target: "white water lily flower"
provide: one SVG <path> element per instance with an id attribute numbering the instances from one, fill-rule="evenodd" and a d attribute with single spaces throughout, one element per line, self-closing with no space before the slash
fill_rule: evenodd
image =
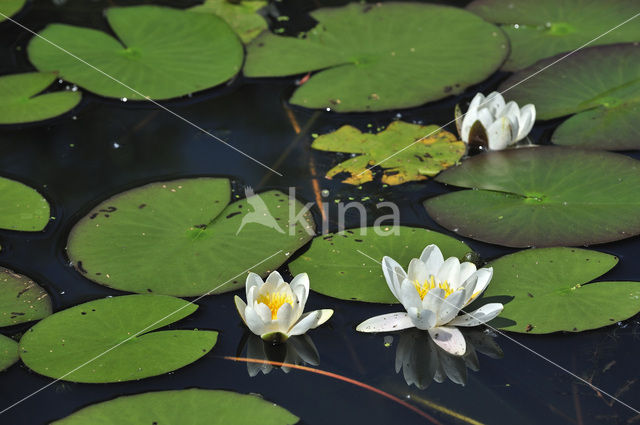
<path id="1" fill-rule="evenodd" d="M 329 309 L 318 310 L 302 314 L 309 294 L 309 279 L 306 273 L 299 274 L 289 283 L 285 282 L 279 272 L 273 271 L 264 282 L 256 273 L 249 273 L 246 282 L 247 304 L 238 296 L 234 296 L 236 307 L 243 321 L 253 333 L 260 336 L 264 340 L 275 342 L 284 342 L 291 336 L 302 335 L 310 329 L 318 327 L 329 319 L 333 315 L 333 310 Z"/>
<path id="2" fill-rule="evenodd" d="M 479 92 L 471 101 L 468 111 L 463 117 L 456 111 L 456 123 L 460 137 L 466 144 L 479 144 L 491 150 L 501 150 L 521 140 L 527 136 L 533 127 L 536 116 L 535 106 L 531 103 L 519 108 L 516 102 L 512 101 L 506 103 L 502 95 L 497 92 L 493 92 L 486 96 Z"/>
<path id="3" fill-rule="evenodd" d="M 363 332 L 390 332 L 415 327 L 422 330 L 427 330 L 435 343 L 450 353 L 457 355 L 464 355 L 466 347 L 465 339 L 456 326 L 470 327 L 485 323 L 496 317 L 504 309 L 501 303 L 488 303 L 473 312 L 458 316 L 459 311 L 469 304 L 485 290 L 491 280 L 493 268 L 482 268 L 477 270 L 475 264 L 468 262 L 460 263 L 456 257 L 450 257 L 445 261 L 439 248 L 435 245 L 429 245 L 423 251 L 419 259 L 415 258 L 410 261 L 408 273 L 394 260 L 386 256 L 382 260 L 383 274 L 392 293 L 405 308 L 406 313 L 392 313 L 374 317 L 359 324 L 357 330 Z"/>

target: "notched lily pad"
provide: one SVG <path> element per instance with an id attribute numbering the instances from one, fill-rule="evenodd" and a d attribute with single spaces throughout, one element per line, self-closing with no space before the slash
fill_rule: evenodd
<path id="1" fill-rule="evenodd" d="M 22 183 L 12 180 L 6 178 L 0 177 L 0 229 L 4 229 L 20 231 L 40 231 L 44 229 L 49 221 L 50 217 L 50 206 L 46 199 L 34 189 Z"/>
<path id="2" fill-rule="evenodd" d="M 590 282 L 613 268 L 618 261 L 616 257 L 595 251 L 573 248 L 546 248 L 527 250 L 504 256 L 490 263 L 494 273 L 491 283 L 478 303 L 502 300 L 505 306 L 498 320 L 508 319 L 512 323 L 501 328 L 514 332 L 540 334 L 562 331 L 576 332 L 603 327 L 631 317 L 640 312 L 640 282 Z"/>
<path id="3" fill-rule="evenodd" d="M 129 381 L 162 374 L 178 369 L 195 361 L 210 351 L 217 341 L 217 332 L 194 330 L 168 330 L 152 332 L 192 314 L 199 306 L 177 298 L 159 295 L 129 295 L 95 300 L 63 310 L 39 322 L 25 333 L 20 341 L 20 357 L 27 366 L 36 372 L 52 378 L 75 382 L 98 383 Z"/>
<path id="4" fill-rule="evenodd" d="M 550 119 L 572 114 L 576 114 L 560 125 L 551 137 L 554 144 L 599 149 L 617 150 L 640 149 L 640 130 L 637 123 L 640 118 L 640 77 L 637 71 L 640 67 L 640 45 L 634 43 L 586 48 L 557 63 L 562 54 L 541 61 L 515 74 L 501 85 L 500 90 L 505 90 L 517 83 L 522 82 L 507 92 L 509 97 L 520 103 L 535 103 L 539 119 Z M 537 73 L 545 68 L 544 72 Z"/>
<path id="5" fill-rule="evenodd" d="M 473 157 L 439 175 L 436 181 L 469 189 L 445 194 L 426 200 L 424 204 L 430 216 L 441 225 L 464 236 L 487 242 L 511 247 L 578 246 L 614 241 L 640 234 L 640 197 L 637 192 L 640 185 L 640 162 L 621 154 L 556 147 L 537 147 L 487 153 Z"/>
<path id="6" fill-rule="evenodd" d="M 462 9 L 427 4 L 393 2 L 373 4 L 352 3 L 343 7 L 317 9 L 310 14 L 319 24 L 299 37 L 287 37 L 265 32 L 248 45 L 244 74 L 249 77 L 268 77 L 294 75 L 314 71 L 319 71 L 296 90 L 291 99 L 291 103 L 311 108 L 330 108 L 338 112 L 375 111 L 412 107 L 460 93 L 470 86 L 484 80 L 500 66 L 508 52 L 508 43 L 505 36 L 497 27 Z"/>
<path id="7" fill-rule="evenodd" d="M 18 343 L 12 339 L 1 334 L 0 335 L 0 371 L 6 370 L 8 368 L 19 360 L 18 349 Z"/>
<path id="8" fill-rule="evenodd" d="M 71 231 L 67 247 L 69 257 L 81 274 L 97 283 L 114 288 L 137 293 L 156 293 L 179 296 L 195 296 L 204 294 L 228 292 L 243 287 L 247 271 L 252 271 L 264 276 L 284 263 L 291 254 L 310 240 L 316 230 L 310 212 L 304 211 L 301 203 L 278 191 L 255 194 L 247 189 L 248 197 L 230 204 L 230 181 L 222 178 L 200 177 L 153 183 L 123 192 L 99 204 L 75 225 Z"/>
<path id="9" fill-rule="evenodd" d="M 10 124 L 34 122 L 52 118 L 65 113 L 77 106 L 81 99 L 81 93 L 70 91 L 61 91 L 39 94 L 49 86 L 57 79 L 57 74 L 50 72 L 20 74 L 8 75 L 0 77 L 0 124 Z"/>
<path id="10" fill-rule="evenodd" d="M 309 274 L 311 290 L 336 298 L 376 303 L 394 303 L 398 302 L 389 289 L 382 272 L 382 267 L 379 263 L 385 255 L 391 257 L 406 269 L 411 259 L 418 258 L 425 247 L 431 243 L 439 246 L 445 257 L 455 256 L 461 258 L 471 250 L 466 244 L 449 236 L 425 229 L 402 226 L 394 227 L 375 227 L 357 228 L 319 236 L 314 239 L 309 249 L 289 264 L 289 268 L 293 275 L 304 272 Z"/>
<path id="11" fill-rule="evenodd" d="M 152 392 L 121 397 L 86 407 L 61 420 L 53 422 L 52 425 L 80 425 L 90 424 L 111 425 L 170 424 L 211 425 L 228 425 L 232 424 L 253 425 L 291 425 L 298 422 L 298 418 L 283 408 L 256 395 L 248 395 L 222 390 L 188 389 L 180 390 Z"/>
<path id="12" fill-rule="evenodd" d="M 0 327 L 9 326 L 41 319 L 51 314 L 52 310 L 51 300 L 48 293 L 41 287 L 28 277 L 16 273 L 3 267 L 0 267 Z"/>
<path id="13" fill-rule="evenodd" d="M 5 17 L 11 17 L 23 8 L 26 4 L 26 0 L 0 0 L 0 13 L 3 13 L 0 16 L 0 23 L 8 18 Z"/>
<path id="14" fill-rule="evenodd" d="M 640 27 L 632 21 L 620 26 L 637 12 L 633 3 L 626 0 L 560 0 L 475 0 L 466 7 L 489 21 L 499 24 L 509 38 L 511 46 L 511 54 L 502 68 L 507 71 L 513 71 L 527 67 L 538 60 L 576 49 L 587 43 L 591 45 L 602 45 L 615 43 L 640 41 Z"/>
<path id="15" fill-rule="evenodd" d="M 174 98 L 213 87 L 230 79 L 241 69 L 243 58 L 243 47 L 233 30 L 220 18 L 212 14 L 190 12 L 158 6 L 113 7 L 106 10 L 106 17 L 117 39 L 106 33 L 92 29 L 61 24 L 50 24 L 30 41 L 27 51 L 31 62 L 41 71 L 57 71 L 62 78 L 102 96 L 137 100 Z M 46 42 L 42 38 L 58 45 L 114 78 L 106 76 Z M 137 91 L 132 91 L 121 83 Z"/>
<path id="16" fill-rule="evenodd" d="M 268 25 L 264 17 L 257 12 L 268 5 L 268 1 L 264 0 L 244 0 L 240 1 L 220 0 L 205 0 L 203 4 L 190 8 L 188 11 L 214 14 L 222 18 L 231 26 L 244 43 L 248 43 L 263 31 L 268 29 Z"/>
<path id="17" fill-rule="evenodd" d="M 383 161 L 380 165 L 385 169 L 381 181 L 394 186 L 411 181 L 420 181 L 436 175 L 441 171 L 455 164 L 464 154 L 466 147 L 464 142 L 458 141 L 454 135 L 435 126 L 424 126 L 398 121 L 394 121 L 383 131 L 377 134 L 363 133 L 351 126 L 346 125 L 334 132 L 316 138 L 311 147 L 318 150 L 359 154 L 355 157 L 345 161 L 328 171 L 326 177 L 330 179 L 336 175 L 345 172 L 351 175 L 342 182 L 357 185 L 373 180 L 373 172 L 369 168 Z"/>

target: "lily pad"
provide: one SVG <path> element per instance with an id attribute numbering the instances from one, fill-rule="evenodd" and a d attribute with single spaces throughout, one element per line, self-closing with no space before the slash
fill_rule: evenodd
<path id="1" fill-rule="evenodd" d="M 251 41 L 263 31 L 268 29 L 268 25 L 265 19 L 257 12 L 267 6 L 268 1 L 264 0 L 247 0 L 241 1 L 219 0 L 206 0 L 203 4 L 191 8 L 188 10 L 195 12 L 212 13 L 224 19 L 239 36 L 243 43 L 247 43 Z"/>
<path id="2" fill-rule="evenodd" d="M 82 424 L 119 425 L 162 424 L 220 425 L 240 424 L 247 425 L 291 425 L 297 423 L 299 419 L 283 408 L 254 395 L 246 395 L 228 391 L 196 389 L 152 392 L 121 397 L 86 407 L 61 420 L 53 422 L 52 425 L 78 425 Z"/>
<path id="3" fill-rule="evenodd" d="M 640 234 L 640 197 L 637 192 L 640 185 L 640 162 L 623 155 L 598 151 L 589 151 L 557 147 L 536 147 L 487 153 L 472 158 L 440 174 L 435 180 L 443 183 L 471 189 L 449 193 L 426 200 L 424 204 L 430 216 L 441 225 L 464 236 L 487 242 L 512 247 L 575 246 L 609 242 Z"/>
<path id="4" fill-rule="evenodd" d="M 500 90 L 505 90 L 519 82 L 523 82 L 507 92 L 508 97 L 522 103 L 535 103 L 539 119 L 550 119 L 577 113 L 558 127 L 552 137 L 553 144 L 613 150 L 640 149 L 640 130 L 637 125 L 640 115 L 640 78 L 637 71 L 640 67 L 640 45 L 632 44 L 617 44 L 617 45 L 593 47 L 584 49 L 557 63 L 536 75 L 540 70 L 559 60 L 561 56 L 556 56 L 542 61 L 515 74 L 501 85 Z"/>
<path id="5" fill-rule="evenodd" d="M 418 258 L 425 247 L 430 244 L 438 245 L 445 257 L 455 256 L 460 258 L 472 250 L 465 244 L 447 235 L 421 228 L 399 226 L 398 228 L 376 227 L 357 228 L 316 237 L 307 251 L 289 264 L 290 271 L 294 274 L 305 272 L 309 275 L 311 290 L 325 295 L 350 301 L 354 300 L 375 303 L 399 303 L 390 291 L 383 275 L 380 263 L 385 255 L 391 257 L 406 269 L 411 259 Z"/>
<path id="6" fill-rule="evenodd" d="M 26 0 L 0 0 L 0 13 L 3 13 L 0 16 L 0 22 L 6 20 L 5 16 L 10 17 L 12 16 L 22 9 L 26 3 Z"/>
<path id="7" fill-rule="evenodd" d="M 631 317 L 640 312 L 640 282 L 599 282 L 587 283 L 610 270 L 619 261 L 616 257 L 598 252 L 574 248 L 544 248 L 527 250 L 504 256 L 490 263 L 494 271 L 492 281 L 479 301 L 505 298 L 504 310 L 496 321 L 507 319 L 512 323 L 501 329 L 517 332 L 540 334 L 561 331 L 577 332 L 606 326 Z"/>
<path id="8" fill-rule="evenodd" d="M 70 91 L 61 91 L 37 95 L 39 94 L 57 79 L 57 75 L 51 72 L 47 73 L 33 73 L 8 75 L 0 77 L 0 124 L 9 124 L 34 122 L 52 118 L 65 113 L 77 106 L 81 99 L 81 93 Z"/>
<path id="9" fill-rule="evenodd" d="M 420 181 L 436 175 L 441 171 L 458 162 L 466 150 L 466 145 L 446 130 L 438 131 L 438 125 L 424 126 L 399 121 L 395 121 L 379 134 L 362 133 L 356 128 L 346 125 L 334 132 L 321 136 L 314 140 L 312 148 L 325 151 L 355 153 L 360 155 L 345 161 L 328 171 L 326 177 L 330 179 L 336 175 L 345 172 L 351 175 L 342 182 L 357 185 L 373 180 L 373 172 L 368 168 L 383 161 L 384 173 L 381 181 L 394 186 L 411 181 Z"/>
<path id="10" fill-rule="evenodd" d="M 111 7 L 105 11 L 106 17 L 117 38 L 97 30 L 60 24 L 51 24 L 29 42 L 28 53 L 31 62 L 41 71 L 58 71 L 61 77 L 101 96 L 138 100 L 174 98 L 216 86 L 232 78 L 241 69 L 243 57 L 242 45 L 235 33 L 222 19 L 212 14 L 195 13 L 158 6 Z M 68 51 L 112 77 L 107 76 L 46 42 L 42 38 L 64 47 Z"/>
<path id="11" fill-rule="evenodd" d="M 314 233 L 315 226 L 309 211 L 290 223 L 290 214 L 295 216 L 302 212 L 303 205 L 278 191 L 270 191 L 231 203 L 229 180 L 221 178 L 200 177 L 153 183 L 118 194 L 96 206 L 74 226 L 69 237 L 67 249 L 69 257 L 79 271 L 89 279 L 106 286 L 136 293 L 158 293 L 179 296 L 195 296 L 210 293 L 221 293 L 243 288 L 247 272 L 252 271 L 264 277 L 285 262 L 290 254 L 308 242 Z"/>
<path id="12" fill-rule="evenodd" d="M 578 48 L 589 42 L 593 45 L 640 41 L 640 28 L 633 21 L 619 26 L 638 12 L 628 0 L 609 0 L 605 1 L 595 0 L 476 0 L 468 5 L 467 9 L 483 17 L 488 21 L 499 24 L 509 38 L 511 46 L 511 54 L 502 68 L 507 71 L 514 71 L 529 66 L 538 60 L 552 56 L 562 52 L 568 52 Z"/>
<path id="13" fill-rule="evenodd" d="M 19 182 L 5 178 L 0 177 L 0 229 L 5 229 L 21 231 L 40 231 L 44 229 L 49 221 L 50 217 L 50 208 L 48 203 L 45 198 L 34 189 Z"/>
<path id="14" fill-rule="evenodd" d="M 6 268 L 0 267 L 0 327 L 9 326 L 41 319 L 51 314 L 52 310 L 51 300 L 48 293 L 41 287 L 28 277 L 16 273 Z"/>
<path id="15" fill-rule="evenodd" d="M 372 4 L 354 3 L 342 7 L 318 9 L 310 14 L 319 24 L 299 37 L 287 37 L 265 32 L 248 45 L 244 74 L 249 77 L 277 77 L 319 71 L 294 92 L 291 103 L 310 108 L 330 108 L 338 112 L 373 111 L 412 107 L 460 93 L 470 86 L 484 80 L 500 66 L 508 52 L 508 43 L 504 34 L 493 25 L 462 9 L 426 4 L 393 2 Z"/>
<path id="16" fill-rule="evenodd" d="M 8 368 L 19 360 L 18 349 L 18 343 L 12 339 L 1 334 L 0 335 L 0 372 Z"/>
<path id="17" fill-rule="evenodd" d="M 199 306 L 177 298 L 159 295 L 129 295 L 95 300 L 63 310 L 39 322 L 25 333 L 19 343 L 20 357 L 27 366 L 36 372 L 49 377 L 75 382 L 98 383 L 129 381 L 162 374 L 178 369 L 195 361 L 210 351 L 217 341 L 217 332 L 194 330 L 168 330 L 151 332 L 191 315 Z"/>

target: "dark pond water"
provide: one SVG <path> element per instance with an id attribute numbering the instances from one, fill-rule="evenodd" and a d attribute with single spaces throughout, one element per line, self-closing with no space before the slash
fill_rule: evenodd
<path id="1" fill-rule="evenodd" d="M 229 85 L 164 104 L 172 110 L 212 132 L 248 154 L 277 169 L 284 176 L 280 178 L 150 104 L 112 101 L 84 93 L 82 104 L 72 113 L 43 124 L 0 127 L 0 175 L 16 178 L 39 189 L 53 204 L 55 220 L 42 234 L 22 234 L 0 230 L 0 264 L 33 277 L 51 293 L 56 311 L 93 299 L 123 294 L 88 281 L 70 267 L 63 251 L 69 229 L 92 205 L 112 194 L 149 181 L 196 175 L 226 175 L 258 189 L 297 187 L 300 199 L 314 200 L 311 167 L 315 167 L 320 175 L 340 160 L 335 154 L 310 151 L 311 133 L 326 133 L 348 123 L 361 127 L 386 125 L 396 118 L 442 125 L 450 121 L 455 103 L 469 100 L 476 91 L 490 92 L 506 75 L 498 75 L 458 96 L 419 108 L 385 113 L 340 115 L 291 107 L 285 102 L 293 89 L 294 78 L 258 80 L 238 78 Z M 466 387 L 446 380 L 422 390 L 410 385 L 394 369 L 398 335 L 386 343 L 383 335 L 358 335 L 354 327 L 366 317 L 396 311 L 397 307 L 347 303 L 313 293 L 308 309 L 332 307 L 336 312 L 329 324 L 309 333 L 320 354 L 320 368 L 365 382 L 410 402 L 445 423 L 532 424 L 625 424 L 640 419 L 634 412 L 602 395 L 502 336 L 495 339 L 505 353 L 501 360 L 479 355 L 480 371 L 469 371 Z M 305 372 L 276 370 L 250 378 L 245 364 L 226 361 L 222 356 L 242 354 L 245 331 L 233 305 L 233 294 L 202 298 L 198 312 L 175 325 L 181 328 L 217 329 L 221 334 L 218 344 L 207 356 L 189 366 L 169 374 L 135 382 L 101 385 L 58 382 L 1 415 L 0 424 L 43 424 L 64 417 L 82 407 L 119 396 L 150 391 L 196 387 L 258 393 L 298 415 L 304 424 L 391 423 L 430 423 L 408 409 L 378 395 L 343 382 Z M 604 329 L 584 333 L 541 336 L 511 335 L 514 339 L 636 407 L 640 406 L 638 360 L 640 353 L 640 321 L 635 318 Z M 372 196 L 370 222 L 376 218 L 374 205 L 380 197 L 395 202 L 402 207 L 401 224 L 422 226 L 447 233 L 428 217 L 419 201 L 449 189 L 435 182 L 405 185 L 392 189 L 373 182 L 360 189 L 319 178 L 320 187 L 329 191 L 329 200 Z M 36 32 L 52 21 L 107 29 L 101 13 L 106 6 L 144 3 L 139 1 L 68 0 L 35 0 L 16 19 Z M 0 24 L 0 75 L 32 70 L 23 50 L 31 35 L 7 22 Z M 0 374 L 0 410 L 52 381 L 18 364 Z M 603 280 L 639 280 L 638 237 L 600 246 L 596 249 L 619 256 L 622 261 Z M 290 1 L 274 3 L 279 12 L 290 17 L 285 29 L 294 33 L 312 25 L 305 12 L 320 6 L 341 4 L 345 1 Z M 471 240 L 464 240 L 487 260 L 511 251 Z M 536 126 L 531 138 L 544 144 L 555 122 Z M 437 412 L 429 403 L 438 404 L 478 422 L 470 422 Z M 2 329 L 6 335 L 17 335 L 29 326 Z M 191 2 L 154 2 L 179 7 L 189 6 Z M 298 135 L 289 116 L 293 116 L 302 130 Z M 346 224 L 358 227 L 357 215 Z"/>

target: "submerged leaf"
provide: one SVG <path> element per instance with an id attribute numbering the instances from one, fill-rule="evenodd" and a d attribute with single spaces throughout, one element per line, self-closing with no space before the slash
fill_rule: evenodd
<path id="1" fill-rule="evenodd" d="M 199 306 L 177 298 L 159 295 L 129 295 L 101 299 L 78 305 L 59 312 L 41 321 L 26 332 L 20 341 L 20 357 L 29 368 L 45 376 L 74 382 L 99 383 L 129 381 L 158 375 L 175 370 L 195 361 L 210 351 L 217 341 L 217 332 L 194 330 L 168 330 L 152 332 L 192 314 Z"/>
<path id="2" fill-rule="evenodd" d="M 356 185 L 373 180 L 373 174 L 368 168 L 379 163 L 385 169 L 381 182 L 392 185 L 396 185 L 412 181 L 424 180 L 437 174 L 442 170 L 455 164 L 464 154 L 466 146 L 451 133 L 441 130 L 436 125 L 424 126 L 398 121 L 394 121 L 383 131 L 377 134 L 363 133 L 351 126 L 346 125 L 334 132 L 321 136 L 314 140 L 312 147 L 319 150 L 352 153 L 360 155 L 345 161 L 328 171 L 326 177 L 330 179 L 336 175 L 347 171 L 351 175 L 342 182 Z"/>
<path id="3" fill-rule="evenodd" d="M 29 42 L 28 49 L 29 60 L 41 71 L 58 71 L 61 77 L 101 96 L 139 100 L 147 98 L 156 99 L 174 98 L 213 87 L 230 79 L 240 70 L 243 58 L 243 48 L 235 33 L 222 19 L 212 14 L 195 13 L 158 6 L 132 6 L 106 9 L 106 17 L 117 38 L 98 30 L 61 24 L 50 24 Z M 43 39 L 64 47 L 68 51 L 112 77 L 108 77 L 63 51 L 59 50 Z"/>
<path id="4" fill-rule="evenodd" d="M 244 43 L 248 43 L 263 31 L 269 28 L 265 19 L 257 12 L 268 5 L 268 1 L 264 0 L 246 0 L 240 1 L 218 0 L 205 0 L 203 4 L 188 9 L 189 11 L 207 13 L 212 13 L 224 19 L 238 35 Z"/>
<path id="5" fill-rule="evenodd" d="M 175 424 L 204 425 L 291 425 L 298 422 L 298 418 L 283 408 L 255 395 L 246 395 L 228 391 L 197 389 L 152 392 L 121 397 L 86 407 L 61 420 L 52 423 L 52 425 L 78 425 L 95 424 L 106 425 Z"/>
<path id="6" fill-rule="evenodd" d="M 48 293 L 41 287 L 28 277 L 16 273 L 6 268 L 0 267 L 0 327 L 9 326 L 41 319 L 51 314 L 52 310 L 51 300 Z"/>
<path id="7" fill-rule="evenodd" d="M 587 283 L 610 270 L 619 261 L 616 257 L 595 251 L 573 248 L 546 248 L 527 250 L 504 256 L 490 263 L 494 273 L 491 284 L 478 302 L 491 302 L 495 300 L 504 302 L 504 309 L 500 316 L 492 323 L 504 329 L 515 332 L 539 334 L 561 331 L 577 332 L 607 326 L 628 318 L 640 312 L 640 282 L 601 282 Z"/>
<path id="8" fill-rule="evenodd" d="M 313 11 L 310 16 L 319 23 L 316 27 L 298 37 L 287 37 L 265 32 L 248 45 L 244 74 L 250 77 L 267 77 L 293 75 L 314 71 L 319 71 L 295 91 L 291 103 L 311 108 L 330 108 L 338 112 L 375 111 L 411 107 L 459 93 L 468 87 L 485 79 L 498 68 L 507 55 L 508 45 L 505 35 L 493 25 L 462 9 L 426 4 L 394 2 L 370 4 L 353 3 L 337 8 L 324 8 Z"/>
<path id="9" fill-rule="evenodd" d="M 53 72 L 29 73 L 8 75 L 0 77 L 0 124 L 9 124 L 33 122 L 52 118 L 65 113 L 77 106 L 81 99 L 81 93 L 72 91 L 60 91 L 49 93 L 39 94 L 57 79 L 57 75 Z"/>
<path id="10" fill-rule="evenodd" d="M 44 229 L 49 221 L 50 217 L 50 210 L 49 203 L 34 189 L 19 182 L 5 178 L 0 177 L 0 229 L 5 229 L 21 231 L 40 231 Z"/>

